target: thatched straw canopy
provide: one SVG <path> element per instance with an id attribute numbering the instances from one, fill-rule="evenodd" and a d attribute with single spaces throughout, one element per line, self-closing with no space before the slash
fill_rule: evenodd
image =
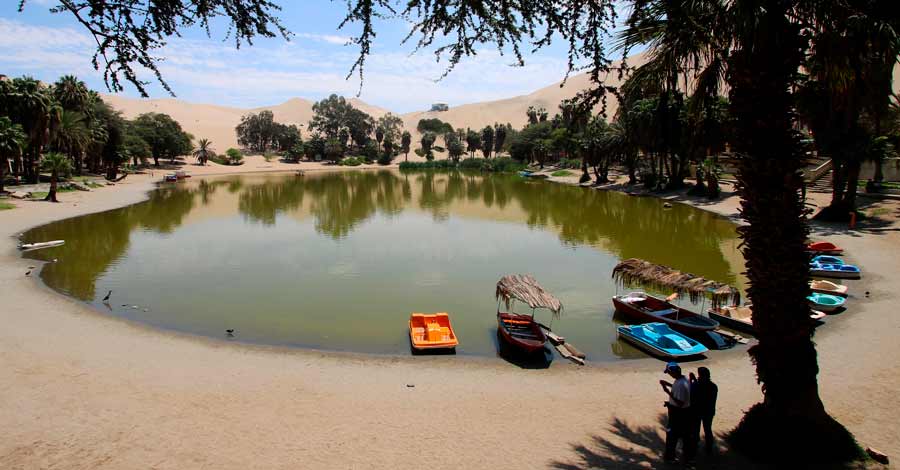
<path id="1" fill-rule="evenodd" d="M 548 308 L 556 317 L 560 314 L 563 307 L 560 301 L 554 296 L 548 292 L 530 275 L 515 274 L 513 275 L 506 275 L 499 280 L 496 287 L 496 298 L 504 301 L 508 309 L 512 300 L 518 300 L 528 304 L 532 308 Z"/>
<path id="2" fill-rule="evenodd" d="M 693 303 L 704 297 L 711 299 L 714 308 L 723 305 L 739 305 L 741 296 L 738 290 L 728 285 L 672 269 L 666 266 L 659 265 L 635 258 L 621 261 L 614 269 L 612 275 L 615 280 L 627 286 L 632 285 L 643 285 L 660 290 L 671 290 L 680 296 L 688 295 Z"/>

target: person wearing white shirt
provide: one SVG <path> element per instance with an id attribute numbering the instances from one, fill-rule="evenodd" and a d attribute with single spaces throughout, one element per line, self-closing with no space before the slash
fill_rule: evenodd
<path id="1" fill-rule="evenodd" d="M 677 445 L 679 438 L 682 442 L 685 464 L 693 461 L 693 451 L 695 447 L 692 441 L 689 427 L 690 385 L 688 379 L 684 376 L 678 363 L 670 361 L 666 366 L 664 372 L 675 380 L 671 382 L 664 380 L 659 380 L 663 390 L 669 397 L 664 404 L 668 411 L 668 420 L 666 432 L 666 447 L 664 457 L 665 462 L 674 462 Z"/>

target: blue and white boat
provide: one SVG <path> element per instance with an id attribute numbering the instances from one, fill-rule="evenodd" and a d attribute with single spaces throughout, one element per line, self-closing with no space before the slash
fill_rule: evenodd
<path id="1" fill-rule="evenodd" d="M 672 330 L 666 323 L 656 322 L 636 325 L 622 325 L 617 327 L 618 336 L 639 348 L 652 355 L 664 358 L 679 358 L 700 355 L 706 353 L 709 349 L 697 341 Z"/>
<path id="2" fill-rule="evenodd" d="M 845 263 L 843 259 L 835 256 L 819 255 L 812 258 L 812 263 L 823 264 L 827 264 L 844 265 Z"/>
<path id="3" fill-rule="evenodd" d="M 844 306 L 846 299 L 838 296 L 827 294 L 817 293 L 813 293 L 807 297 L 809 304 L 815 309 L 826 313 L 834 311 Z"/>
<path id="4" fill-rule="evenodd" d="M 862 276 L 860 270 L 856 265 L 842 264 L 823 264 L 814 262 L 810 264 L 810 275 L 812 276 L 838 278 L 858 279 Z"/>

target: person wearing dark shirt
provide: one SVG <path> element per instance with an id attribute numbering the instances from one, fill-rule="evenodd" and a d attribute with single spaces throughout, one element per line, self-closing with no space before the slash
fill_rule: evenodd
<path id="1" fill-rule="evenodd" d="M 712 453 L 714 446 L 714 435 L 712 431 L 712 423 L 715 413 L 717 394 L 717 385 L 711 381 L 710 370 L 705 367 L 698 367 L 698 373 L 699 377 L 695 377 L 693 373 L 689 374 L 690 378 L 691 413 L 693 416 L 693 433 L 695 437 L 693 441 L 699 445 L 700 429 L 700 425 L 703 425 L 705 450 L 707 454 Z"/>

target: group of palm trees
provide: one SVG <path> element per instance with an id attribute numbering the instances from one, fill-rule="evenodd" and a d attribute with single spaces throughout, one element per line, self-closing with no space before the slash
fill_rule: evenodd
<path id="1" fill-rule="evenodd" d="M 68 75 L 49 85 L 29 77 L 0 80 L 0 190 L 2 192 L 6 169 L 10 169 L 16 180 L 37 184 L 41 170 L 51 174 L 51 187 L 46 199 L 56 201 L 56 183 L 59 176 L 74 172 L 79 175 L 85 168 L 95 173 L 104 171 L 113 178 L 122 157 L 117 150 L 123 134 L 124 120 L 93 91 L 75 77 Z"/>

